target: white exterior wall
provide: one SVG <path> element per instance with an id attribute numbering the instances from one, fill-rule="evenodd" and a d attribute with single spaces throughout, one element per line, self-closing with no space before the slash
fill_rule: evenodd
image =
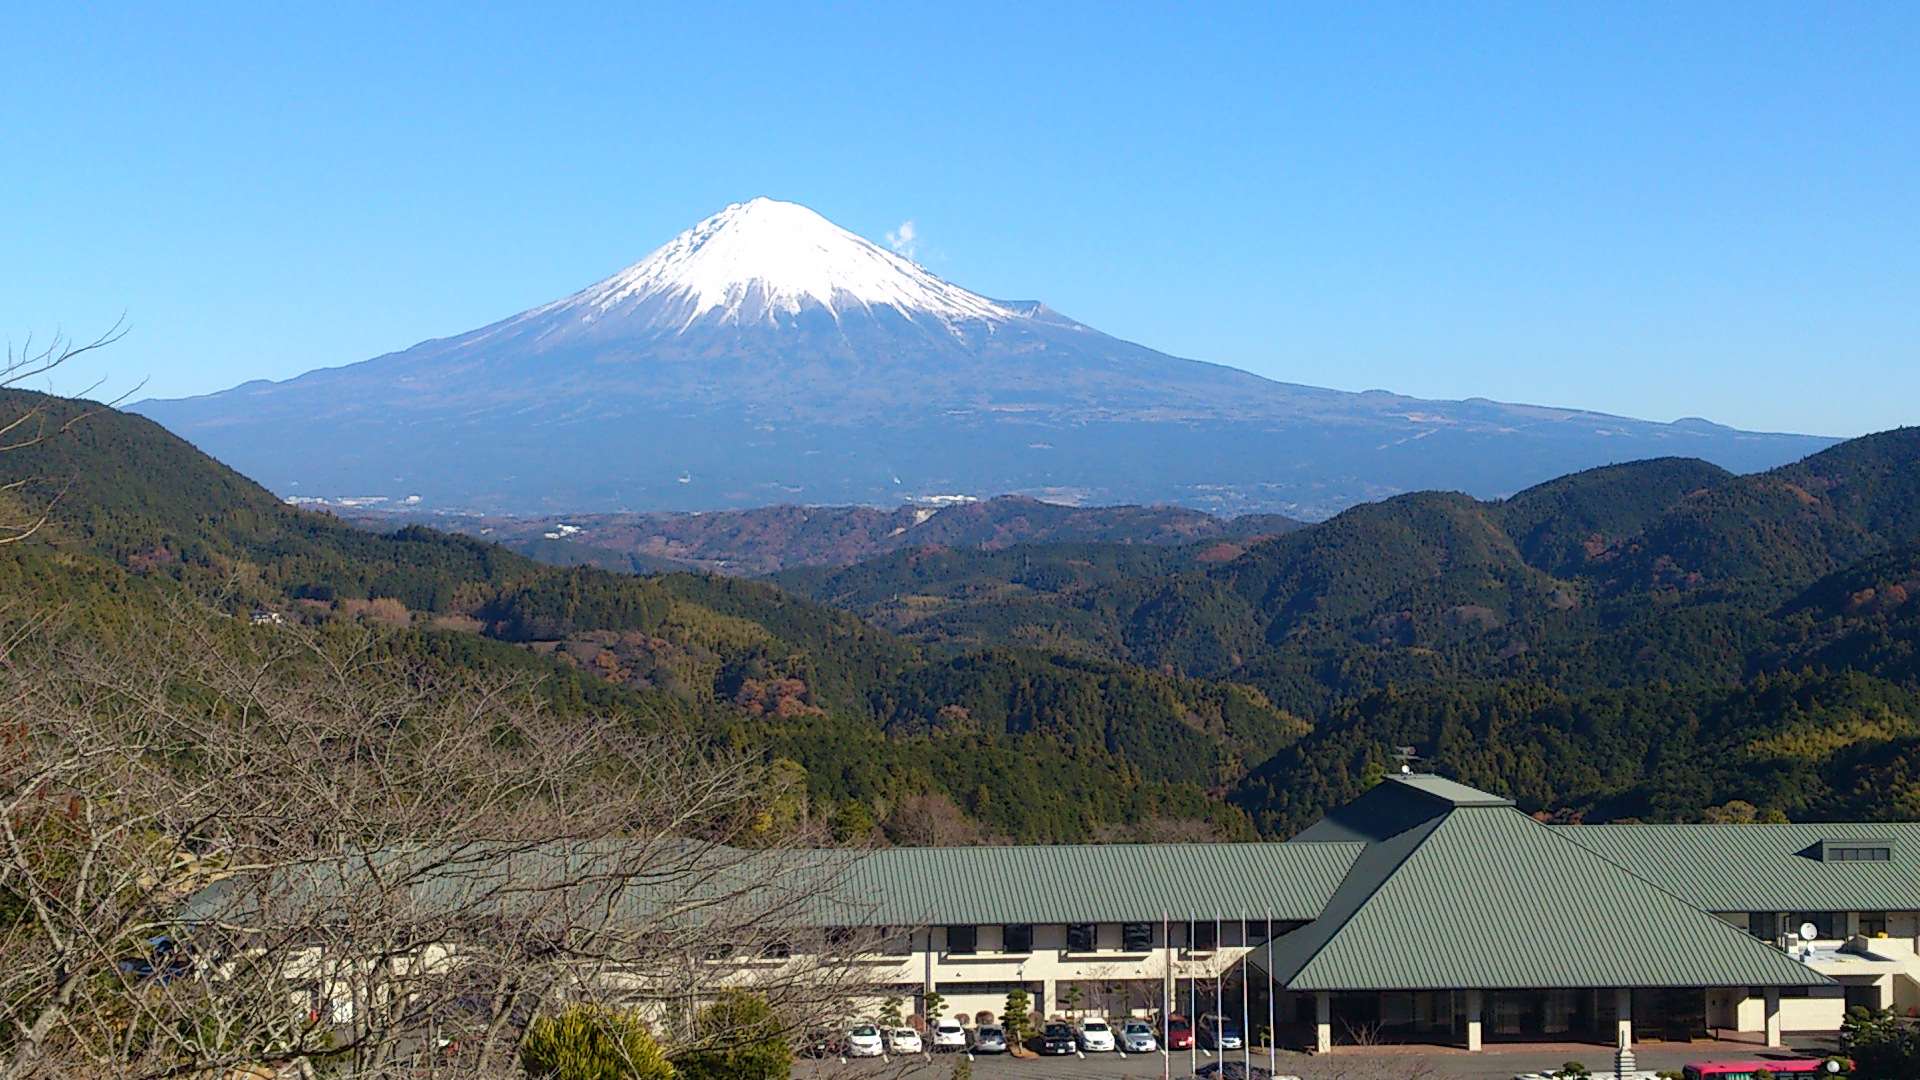
<path id="1" fill-rule="evenodd" d="M 1070 983 L 1128 982 L 1151 985 L 1150 997 L 1157 1005 L 1169 968 L 1169 954 L 1163 943 L 1161 925 L 1154 926 L 1154 947 L 1145 951 L 1122 951 L 1122 924 L 1099 924 L 1093 953 L 1068 953 L 1065 924 L 1036 924 L 1031 954 L 1002 954 L 1002 927 L 982 925 L 977 930 L 977 953 L 968 956 L 948 953 L 945 927 L 914 932 L 909 954 L 868 959 L 865 973 L 877 983 L 898 987 L 909 1014 L 918 1011 L 918 997 L 929 985 L 943 997 L 942 1015 L 1001 1013 L 1009 984 L 1019 984 L 1042 996 L 1045 1017 L 1064 1016 L 1061 992 Z M 1222 924 L 1221 937 L 1228 943 L 1210 953 L 1190 954 L 1176 945 L 1171 955 L 1172 975 L 1183 983 L 1189 979 L 1211 980 L 1236 966 L 1247 952 L 1238 924 Z M 1184 925 L 1177 923 L 1173 927 L 1176 944 L 1184 938 Z M 1077 1011 L 1088 1012 L 1097 1004 L 1089 997 Z"/>

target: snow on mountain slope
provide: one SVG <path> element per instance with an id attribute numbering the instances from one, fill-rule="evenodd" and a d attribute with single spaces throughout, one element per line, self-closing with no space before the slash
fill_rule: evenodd
<path id="1" fill-rule="evenodd" d="M 1357 394 L 1280 382 L 1116 339 L 1033 302 L 994 301 L 959 287 L 797 205 L 762 198 L 725 208 L 621 272 L 568 297 L 478 329 L 361 362 L 190 399 L 142 402 L 136 408 L 285 496 L 418 495 L 424 507 L 510 513 L 744 507 L 780 503 L 892 503 L 904 498 L 1023 494 L 1084 503 L 1176 503 L 1223 514 L 1263 510 L 1316 518 L 1358 501 L 1429 487 L 1496 496 L 1593 465 L 1661 455 L 1700 456 L 1737 471 L 1768 467 L 1826 446 L 1826 441 L 1487 401 L 1429 402 L 1376 391 Z"/>
<path id="2" fill-rule="evenodd" d="M 645 327 L 684 332 L 710 315 L 721 324 L 780 320 L 817 305 L 835 317 L 854 308 L 890 307 L 911 318 L 924 315 L 950 325 L 968 321 L 1007 321 L 1024 316 L 940 279 L 915 264 L 837 226 L 805 206 L 763 198 L 731 206 L 689 229 L 638 263 L 573 296 L 528 314 L 577 313 L 584 321 L 632 315 Z"/>

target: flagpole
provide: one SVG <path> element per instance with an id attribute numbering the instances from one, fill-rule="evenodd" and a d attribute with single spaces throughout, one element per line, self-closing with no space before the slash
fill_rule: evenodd
<path id="1" fill-rule="evenodd" d="M 1273 922 L 1271 909 L 1268 910 L 1266 928 L 1267 974 L 1269 983 L 1268 1004 L 1268 1034 L 1270 1065 L 1269 1072 L 1277 1074 L 1277 1037 L 1275 980 L 1273 958 Z"/>
<path id="2" fill-rule="evenodd" d="M 1163 910 L 1163 952 L 1166 968 L 1163 984 L 1163 1007 L 1160 1013 L 1162 1024 L 1159 1032 L 1163 1062 L 1163 1080 L 1171 1080 L 1170 1048 L 1165 1044 L 1169 1031 L 1175 991 L 1174 974 L 1174 957 L 1170 927 L 1170 914 Z"/>
<path id="3" fill-rule="evenodd" d="M 1197 1006 L 1197 967 L 1190 958 L 1190 984 L 1188 1021 L 1189 1029 L 1190 1073 L 1197 1075 L 1197 1051 L 1198 1029 Z M 1193 940 L 1197 917 L 1191 908 L 1188 928 L 1188 950 L 1191 958 L 1193 951 Z"/>
<path id="4" fill-rule="evenodd" d="M 1249 973 L 1247 959 L 1252 951 L 1248 938 L 1248 929 L 1249 925 L 1244 908 L 1240 914 L 1243 955 L 1240 964 L 1242 975 L 1242 1038 L 1243 1062 L 1246 1068 L 1246 1076 L 1251 1078 L 1251 1019 L 1249 999 Z"/>

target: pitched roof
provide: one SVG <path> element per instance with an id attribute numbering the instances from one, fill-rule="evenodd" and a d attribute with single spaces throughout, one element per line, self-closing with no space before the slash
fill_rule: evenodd
<path id="1" fill-rule="evenodd" d="M 854 906 L 868 905 L 857 924 L 880 925 L 1111 922 L 1181 920 L 1189 917 L 1309 920 L 1317 917 L 1363 847 L 1357 843 L 1288 843 L 1096 845 L 882 849 L 858 858 L 834 891 Z"/>
<path id="2" fill-rule="evenodd" d="M 1920 910 L 1920 823 L 1853 823 L 1845 824 L 1632 824 L 1555 826 L 1553 830 L 1708 911 L 1737 911 Z M 1891 840 L 1890 860 L 1826 862 L 1808 854 L 1817 843 L 1835 840 Z"/>
<path id="3" fill-rule="evenodd" d="M 1275 941 L 1273 975 L 1291 990 L 1815 985 L 1830 980 L 1541 824 L 1494 796 L 1474 797 L 1450 789 L 1437 799 L 1433 784 L 1394 776 L 1295 839 L 1360 837 L 1369 841 L 1318 920 Z M 1252 961 L 1266 967 L 1265 950 L 1255 951 Z"/>

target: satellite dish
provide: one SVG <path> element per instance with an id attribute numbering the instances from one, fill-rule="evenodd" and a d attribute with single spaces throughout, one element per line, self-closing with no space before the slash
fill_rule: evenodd
<path id="1" fill-rule="evenodd" d="M 1818 936 L 1818 928 L 1812 922 L 1803 922 L 1799 928 L 1799 935 L 1803 941 L 1810 941 L 1815 940 Z"/>

